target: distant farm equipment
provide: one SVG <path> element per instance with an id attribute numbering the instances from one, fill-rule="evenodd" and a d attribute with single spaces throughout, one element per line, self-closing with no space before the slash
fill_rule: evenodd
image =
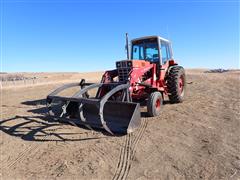
<path id="1" fill-rule="evenodd" d="M 222 73 L 230 71 L 229 70 L 218 68 L 220 69 L 212 69 L 204 72 L 207 73 Z"/>

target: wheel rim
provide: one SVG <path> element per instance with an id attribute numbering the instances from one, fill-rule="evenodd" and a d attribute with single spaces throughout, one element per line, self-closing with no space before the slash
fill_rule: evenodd
<path id="1" fill-rule="evenodd" d="M 156 109 L 160 109 L 161 103 L 160 99 L 157 99 L 156 103 L 155 104 Z"/>
<path id="2" fill-rule="evenodd" d="M 180 95 L 182 96 L 184 93 L 184 78 L 182 75 L 179 79 L 178 87 Z"/>

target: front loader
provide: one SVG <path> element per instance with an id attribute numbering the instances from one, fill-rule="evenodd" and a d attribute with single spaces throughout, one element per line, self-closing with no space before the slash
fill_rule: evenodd
<path id="1" fill-rule="evenodd" d="M 139 101 L 146 100 L 147 109 L 149 116 L 159 116 L 163 105 L 164 95 L 168 96 L 170 103 L 179 103 L 183 101 L 186 86 L 185 73 L 183 67 L 179 66 L 173 58 L 171 43 L 167 40 L 158 36 L 150 36 L 133 39 L 129 48 L 128 38 L 126 35 L 127 60 L 116 61 L 116 69 L 107 71 L 102 75 L 102 79 L 100 83 L 88 83 L 83 79 L 78 83 L 72 83 L 61 86 L 47 96 L 47 100 L 48 114 L 59 121 L 72 123 L 78 125 L 83 125 L 90 129 L 95 128 L 102 128 L 111 134 L 125 134 L 130 133 L 140 126 L 141 122 L 140 108 Z M 59 94 L 72 87 L 79 87 L 80 89 L 70 97 L 66 96 L 60 96 Z M 94 97 L 89 96 L 89 91 L 96 89 Z"/>

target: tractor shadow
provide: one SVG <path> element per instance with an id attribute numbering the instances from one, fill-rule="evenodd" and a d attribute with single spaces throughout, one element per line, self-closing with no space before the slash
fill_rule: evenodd
<path id="1" fill-rule="evenodd" d="M 54 141 L 77 141 L 94 140 L 102 138 L 107 138 L 105 137 L 89 137 L 90 133 L 89 132 L 88 137 L 86 137 L 86 133 L 82 132 L 75 132 L 77 133 L 72 132 L 71 128 L 69 129 L 63 126 L 63 124 L 55 122 L 47 117 L 39 116 L 15 116 L 15 117 L 3 120 L 0 121 L 0 130 L 5 133 L 9 135 L 21 138 L 22 140 L 29 141 L 37 141 L 41 142 Z M 81 137 L 85 136 L 85 138 Z"/>
<path id="2" fill-rule="evenodd" d="M 98 133 L 94 133 L 84 126 L 80 125 L 78 126 L 82 128 L 86 131 L 80 131 L 76 130 L 73 132 L 74 125 L 67 123 L 60 123 L 52 118 L 46 115 L 48 109 L 45 107 L 46 101 L 45 99 L 38 99 L 40 100 L 28 101 L 23 102 L 20 104 L 31 106 L 30 109 L 26 106 L 26 111 L 35 114 L 31 116 L 21 116 L 17 115 L 14 117 L 8 119 L 4 119 L 0 121 L 0 131 L 1 131 L 9 135 L 17 137 L 27 141 L 37 141 L 41 142 L 52 141 L 78 141 L 93 140 L 105 138 L 109 138 L 111 135 L 104 132 L 100 130 L 96 130 L 103 132 L 101 133 L 107 136 L 102 136 Z M 71 126 L 65 126 L 69 124 Z"/>

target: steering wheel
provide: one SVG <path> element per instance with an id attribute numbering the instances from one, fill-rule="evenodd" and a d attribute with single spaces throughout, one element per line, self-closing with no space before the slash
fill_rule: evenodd
<path id="1" fill-rule="evenodd" d="M 146 59 L 149 60 L 153 60 L 153 55 L 150 53 L 146 53 Z"/>

